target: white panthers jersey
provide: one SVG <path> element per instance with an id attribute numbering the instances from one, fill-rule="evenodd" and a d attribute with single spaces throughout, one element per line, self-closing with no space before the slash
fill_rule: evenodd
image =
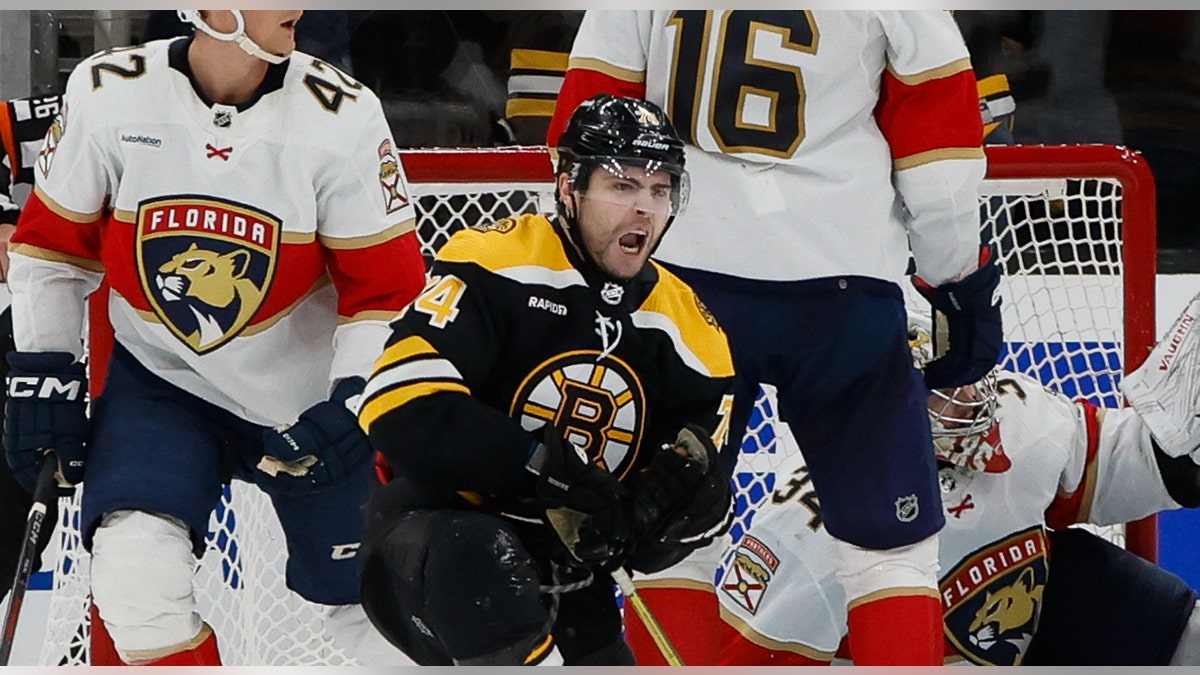
<path id="1" fill-rule="evenodd" d="M 236 107 L 209 102 L 194 83 L 186 55 L 190 37 L 107 51 L 83 60 L 70 76 L 61 113 L 47 134 L 35 167 L 37 184 L 15 239 L 11 277 L 18 350 L 79 352 L 84 296 L 105 279 L 110 287 L 108 307 L 116 341 L 148 368 L 171 383 L 257 424 L 274 425 L 294 422 L 299 412 L 327 396 L 331 379 L 368 373 L 388 333 L 387 324 L 423 284 L 423 266 L 402 264 L 399 252 L 413 240 L 414 211 L 379 100 L 370 90 L 329 65 L 300 52 L 269 70 L 256 98 Z"/>
<path id="2" fill-rule="evenodd" d="M 999 421 L 1003 448 L 1013 465 L 1003 473 L 972 472 L 954 467 L 939 471 L 947 526 L 940 532 L 940 585 L 946 624 L 947 660 L 1009 666 L 1018 662 L 1032 635 L 1048 570 L 1046 526 L 1062 527 L 1076 522 L 1106 525 L 1135 519 L 1180 506 L 1167 495 L 1152 455 L 1148 433 L 1133 409 L 1105 410 L 1073 402 L 1023 375 L 1000 373 Z M 723 619 L 749 640 L 766 648 L 791 651 L 819 660 L 831 660 L 846 632 L 846 604 L 843 590 L 835 577 L 834 542 L 821 525 L 819 504 L 806 477 L 803 457 L 798 451 L 778 474 L 775 493 L 754 519 L 746 535 L 725 553 L 716 584 Z M 789 433 L 781 439 L 795 447 Z"/>
<path id="3" fill-rule="evenodd" d="M 966 47 L 950 14 L 943 11 L 902 12 L 840 11 L 653 10 L 655 11 L 587 11 L 575 41 L 558 106 L 566 108 L 601 90 L 642 96 L 663 106 L 688 145 L 687 168 L 693 178 L 690 203 L 671 237 L 666 237 L 656 255 L 666 262 L 754 279 L 791 280 L 854 274 L 895 280 L 904 274 L 911 244 L 920 274 L 935 285 L 975 269 L 979 244 L 976 188 L 985 168 L 974 80 Z"/>

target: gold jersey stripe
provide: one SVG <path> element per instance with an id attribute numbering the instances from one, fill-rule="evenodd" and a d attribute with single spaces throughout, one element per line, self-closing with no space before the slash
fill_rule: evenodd
<path id="1" fill-rule="evenodd" d="M 493 273 L 509 268 L 525 266 L 541 267 L 556 272 L 574 270 L 551 224 L 545 217 L 535 214 L 525 214 L 517 217 L 517 225 L 504 231 L 466 229 L 456 232 L 438 252 L 437 259 L 445 262 L 464 263 L 474 263 Z"/>
<path id="2" fill-rule="evenodd" d="M 102 215 L 102 211 L 98 211 L 91 213 L 81 213 L 66 208 L 51 198 L 42 190 L 40 186 L 34 185 L 34 191 L 38 197 L 49 210 L 61 217 L 72 222 L 81 223 L 92 223 L 100 219 Z"/>
<path id="3" fill-rule="evenodd" d="M 753 627 L 738 615 L 721 606 L 719 611 L 722 619 L 736 630 L 746 639 L 752 643 L 769 650 L 784 651 L 795 653 L 813 660 L 828 662 L 833 660 L 836 652 L 828 652 L 815 649 L 806 645 L 793 642 L 785 642 L 762 635 L 755 631 Z"/>
<path id="4" fill-rule="evenodd" d="M 985 154 L 982 147 L 971 147 L 967 148 L 941 148 L 927 151 L 895 159 L 893 165 L 896 171 L 908 169 L 938 161 L 966 159 L 985 159 Z"/>
<path id="5" fill-rule="evenodd" d="M 551 117 L 554 113 L 556 101 L 552 99 L 515 98 L 506 100 L 506 117 Z"/>
<path id="6" fill-rule="evenodd" d="M 916 85 L 929 81 L 940 79 L 965 71 L 970 71 L 972 67 L 969 58 L 966 57 L 941 66 L 913 74 L 903 75 L 895 71 L 891 64 L 887 64 L 887 70 L 902 83 L 909 86 Z"/>
<path id="7" fill-rule="evenodd" d="M 726 336 L 706 310 L 702 310 L 695 293 L 677 277 L 652 261 L 659 273 L 659 281 L 639 309 L 659 313 L 674 322 L 685 345 L 703 364 L 712 378 L 732 377 L 733 367 Z"/>
<path id="8" fill-rule="evenodd" d="M 350 316 L 339 316 L 338 324 L 342 325 L 364 321 L 379 321 L 390 322 L 396 318 L 398 312 L 387 310 L 365 310 Z"/>
<path id="9" fill-rule="evenodd" d="M 560 74 L 568 68 L 569 54 L 565 52 L 518 48 L 513 48 L 510 53 L 510 63 L 511 69 L 526 69 L 533 70 L 554 71 Z"/>
<path id="10" fill-rule="evenodd" d="M 412 357 L 425 354 L 438 355 L 437 350 L 425 339 L 415 335 L 403 339 L 386 348 L 382 355 L 375 362 L 374 371 L 377 372 L 394 364 Z"/>
<path id="11" fill-rule="evenodd" d="M 320 235 L 316 236 L 322 245 L 331 250 L 351 250 L 367 248 L 385 243 L 415 230 L 415 219 L 408 219 L 376 234 L 356 237 L 336 238 Z"/>
<path id="12" fill-rule="evenodd" d="M 45 261 L 65 263 L 91 272 L 104 273 L 104 266 L 102 262 L 81 257 L 70 255 L 44 248 L 22 243 L 10 244 L 9 252 Z"/>
<path id="13" fill-rule="evenodd" d="M 852 600 L 846 604 L 849 610 L 880 600 L 899 597 L 928 597 L 940 599 L 940 593 L 936 589 L 921 587 L 897 587 L 876 591 Z"/>
<path id="14" fill-rule="evenodd" d="M 359 425 L 365 432 L 369 432 L 370 426 L 381 416 L 393 410 L 397 409 L 418 398 L 444 392 L 457 392 L 470 395 L 470 389 L 461 383 L 449 382 L 420 382 L 395 388 L 373 399 L 363 406 L 359 414 Z"/>
<path id="15" fill-rule="evenodd" d="M 999 94 L 1009 93 L 1010 88 L 1006 75 L 1002 74 L 997 74 L 977 80 L 977 94 L 979 98 L 985 98 Z"/>
<path id="16" fill-rule="evenodd" d="M 568 64 L 568 69 L 581 69 L 599 72 L 623 81 L 634 83 L 644 83 L 646 74 L 642 71 L 622 68 L 598 59 L 581 57 L 571 57 Z"/>
<path id="17" fill-rule="evenodd" d="M 533 649 L 529 655 L 524 661 L 524 665 L 536 664 L 544 658 L 553 647 L 553 639 L 552 635 L 547 635 L 543 642 Z"/>
<path id="18" fill-rule="evenodd" d="M 298 232 L 286 231 L 281 234 L 280 240 L 281 244 L 300 245 L 310 244 L 316 241 L 316 236 L 315 232 Z"/>

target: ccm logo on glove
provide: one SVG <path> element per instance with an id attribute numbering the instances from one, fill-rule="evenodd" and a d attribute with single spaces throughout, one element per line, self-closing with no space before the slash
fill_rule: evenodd
<path id="1" fill-rule="evenodd" d="M 9 398 L 34 398 L 50 400 L 73 401 L 81 400 L 83 393 L 83 383 L 76 378 L 65 382 L 51 376 L 9 376 L 8 394 Z"/>

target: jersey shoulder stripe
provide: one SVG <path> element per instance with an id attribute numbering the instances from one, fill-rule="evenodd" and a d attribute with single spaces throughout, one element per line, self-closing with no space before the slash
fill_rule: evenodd
<path id="1" fill-rule="evenodd" d="M 680 279 L 658 264 L 652 262 L 659 275 L 658 283 L 633 315 L 634 323 L 640 326 L 659 328 L 671 337 L 677 352 L 688 366 L 711 377 L 729 377 L 733 375 L 733 366 L 726 336 L 714 317 L 691 288 Z"/>
<path id="2" fill-rule="evenodd" d="M 598 72 L 626 82 L 635 83 L 644 83 L 646 75 L 644 71 L 624 68 L 615 65 L 601 59 L 584 57 L 571 57 L 568 63 L 568 70 L 588 70 Z"/>
<path id="3" fill-rule="evenodd" d="M 543 215 L 525 214 L 514 218 L 507 218 L 485 227 L 465 229 L 455 233 L 439 251 L 435 260 L 445 263 L 468 263 L 476 265 L 491 273 L 525 284 L 539 284 L 561 289 L 577 285 L 586 285 L 584 278 L 572 264 L 554 227 Z"/>

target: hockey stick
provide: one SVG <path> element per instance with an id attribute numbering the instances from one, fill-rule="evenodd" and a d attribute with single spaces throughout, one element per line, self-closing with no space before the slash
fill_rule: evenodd
<path id="1" fill-rule="evenodd" d="M 669 639 L 648 606 L 638 592 L 627 571 L 623 568 L 617 568 L 611 572 L 611 576 L 621 591 L 627 598 L 669 666 L 685 666 L 682 658 Z"/>
<path id="2" fill-rule="evenodd" d="M 30 578 L 34 570 L 32 569 L 43 534 L 42 529 L 51 499 L 56 499 L 57 478 L 57 461 L 54 453 L 48 453 L 42 463 L 33 494 L 33 503 L 28 515 L 24 538 L 20 552 L 8 608 L 5 614 L 2 633 L 0 633 L 0 667 L 8 665 L 14 641 L 18 619 Z"/>
<path id="3" fill-rule="evenodd" d="M 648 606 L 638 592 L 626 569 L 619 567 L 609 573 L 621 592 L 628 599 L 669 666 L 684 666 L 682 659 Z M 579 539 L 579 528 L 589 516 L 566 507 L 546 510 L 546 519 L 574 557 L 575 553 L 574 548 Z"/>

